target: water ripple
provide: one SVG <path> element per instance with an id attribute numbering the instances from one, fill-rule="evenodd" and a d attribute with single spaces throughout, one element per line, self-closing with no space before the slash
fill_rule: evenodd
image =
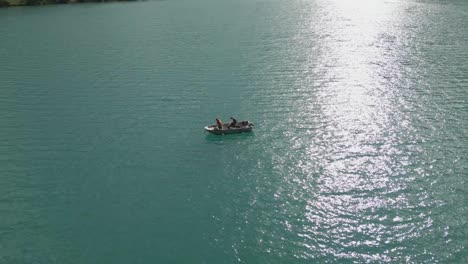
<path id="1" fill-rule="evenodd" d="M 402 1 L 398 0 L 206 1 L 173 1 L 0 10 L 0 21 L 10 26 L 0 28 L 0 182 L 0 229 L 0 262 L 25 263 L 146 263 L 154 261 L 164 263 L 324 263 L 353 262 L 466 263 L 466 192 L 463 181 L 468 169 L 468 104 L 466 67 L 467 5 L 461 1 Z M 250 119 L 257 125 L 254 134 L 220 137 L 202 134 L 202 128 L 216 116 L 226 118 L 232 115 Z"/>

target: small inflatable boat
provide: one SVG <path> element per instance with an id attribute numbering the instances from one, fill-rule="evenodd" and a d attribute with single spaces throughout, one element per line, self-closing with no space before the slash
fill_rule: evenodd
<path id="1" fill-rule="evenodd" d="M 248 121 L 239 121 L 234 124 L 232 123 L 223 123 L 221 130 L 216 124 L 214 125 L 205 126 L 204 129 L 208 132 L 217 135 L 234 134 L 246 132 L 250 132 L 253 130 L 254 124 Z"/>

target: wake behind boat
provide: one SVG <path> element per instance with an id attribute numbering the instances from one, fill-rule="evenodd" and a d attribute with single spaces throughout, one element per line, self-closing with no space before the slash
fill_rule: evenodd
<path id="1" fill-rule="evenodd" d="M 231 118 L 233 121 L 229 123 L 222 123 L 218 118 L 217 120 L 217 124 L 206 126 L 204 127 L 205 131 L 216 135 L 233 134 L 241 133 L 246 132 L 250 132 L 253 130 L 254 124 L 248 121 L 239 121 L 239 122 L 232 118 Z"/>

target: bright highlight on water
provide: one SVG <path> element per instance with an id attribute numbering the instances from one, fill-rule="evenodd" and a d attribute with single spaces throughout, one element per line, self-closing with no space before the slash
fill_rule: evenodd
<path id="1" fill-rule="evenodd" d="M 0 263 L 466 263 L 467 200 L 465 179 L 468 174 L 468 56 L 468 1 L 407 0 L 344 1 L 308 0 L 220 0 L 169 0 L 125 3 L 82 4 L 0 9 L 0 186 Z M 203 131 L 204 126 L 214 125 L 216 116 L 226 123 L 228 117 L 254 123 L 253 132 L 217 136 Z"/>

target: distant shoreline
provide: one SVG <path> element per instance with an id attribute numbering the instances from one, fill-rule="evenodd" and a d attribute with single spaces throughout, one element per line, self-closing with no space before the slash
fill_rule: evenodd
<path id="1" fill-rule="evenodd" d="M 120 2 L 135 1 L 139 1 L 137 0 L 0 0 L 0 8 L 4 7 L 25 6 L 47 5 L 56 4 L 62 4 L 81 3 L 102 2 Z"/>

